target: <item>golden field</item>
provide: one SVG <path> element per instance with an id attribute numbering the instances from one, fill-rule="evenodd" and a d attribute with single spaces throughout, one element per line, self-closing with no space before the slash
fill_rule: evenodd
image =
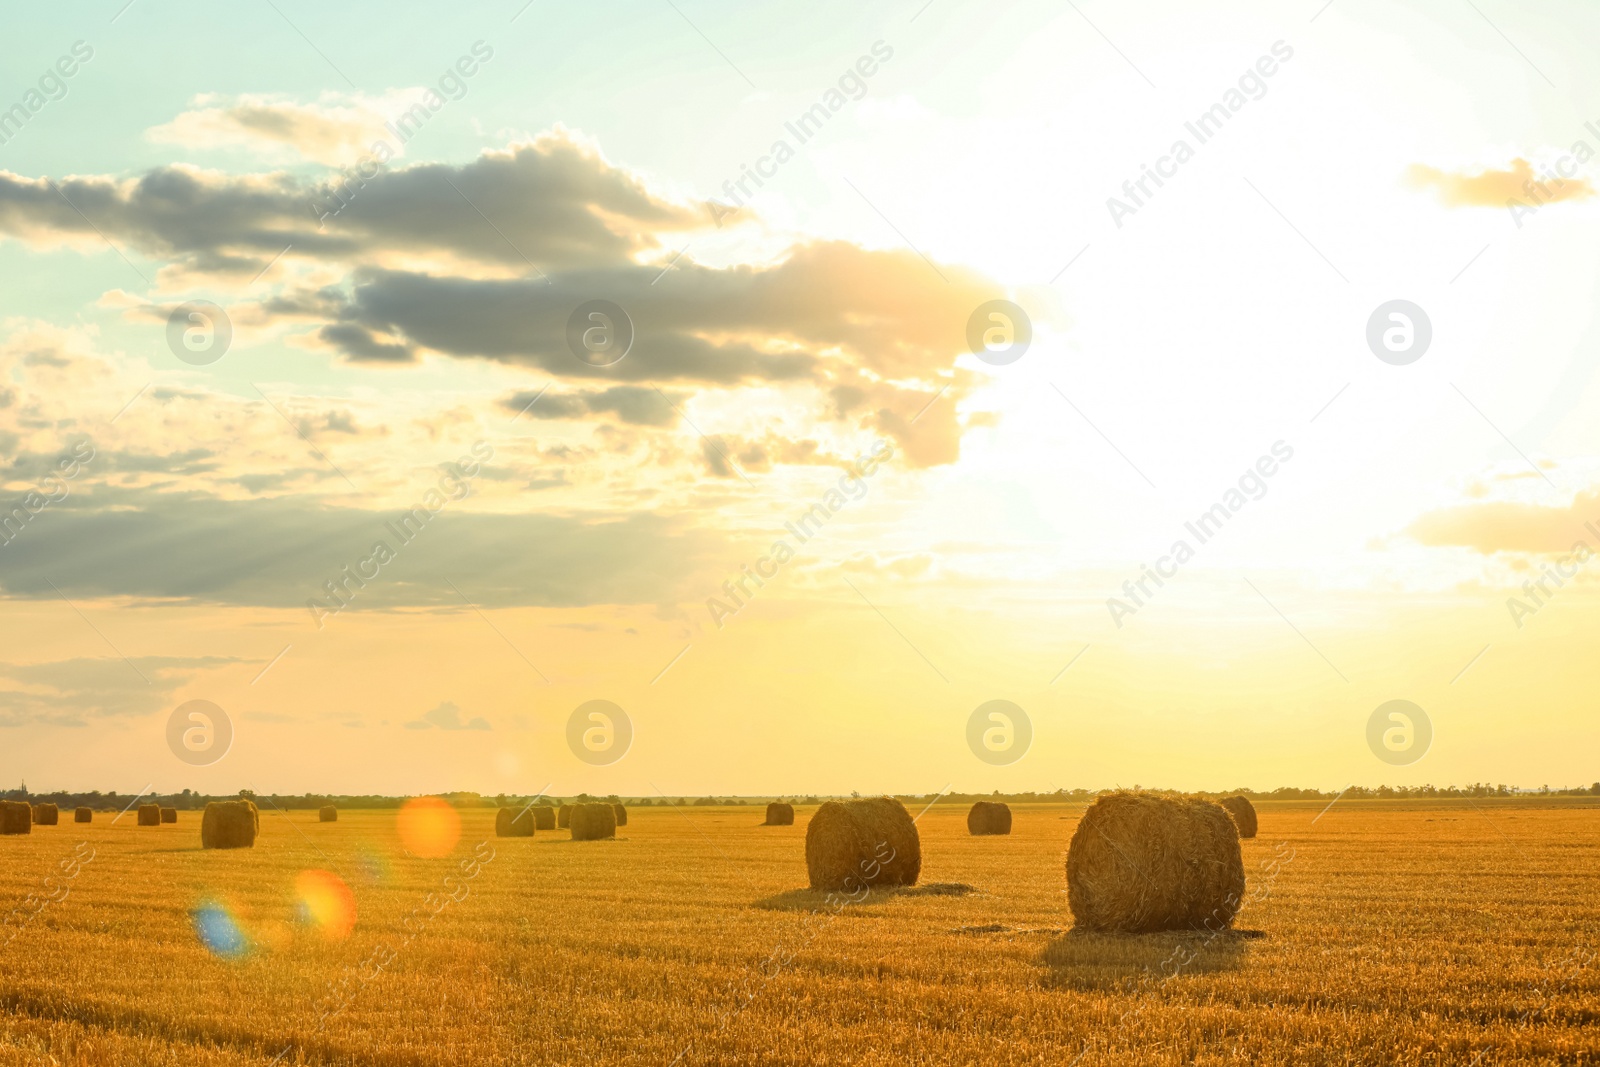
<path id="1" fill-rule="evenodd" d="M 201 851 L 198 812 L 181 812 L 177 826 L 135 827 L 133 817 L 37 828 L 29 836 L 0 838 L 0 907 L 17 908 L 0 938 L 0 1065 L 531 1064 L 1550 1064 L 1600 1061 L 1600 809 L 1593 800 L 1509 800 L 1261 803 L 1259 837 L 1243 843 L 1251 898 L 1232 933 L 1118 936 L 1071 934 L 1062 860 L 1082 805 L 1016 806 L 1011 837 L 968 837 L 964 806 L 937 804 L 920 818 L 924 873 L 916 890 L 881 891 L 837 910 L 805 889 L 804 830 L 812 808 L 798 808 L 794 827 L 760 827 L 760 807 L 633 808 L 616 841 L 572 843 L 561 830 L 519 839 L 493 837 L 493 809 L 463 810 L 461 839 L 448 858 L 421 859 L 403 850 L 393 812 L 341 811 L 338 823 L 318 824 L 316 811 L 262 811 L 261 837 L 252 851 Z M 297 899 L 310 870 L 333 872 L 351 891 L 356 924 L 342 938 L 341 913 L 313 923 Z M 226 908 L 250 944 L 244 955 L 222 959 L 200 942 L 192 912 L 208 900 Z"/>

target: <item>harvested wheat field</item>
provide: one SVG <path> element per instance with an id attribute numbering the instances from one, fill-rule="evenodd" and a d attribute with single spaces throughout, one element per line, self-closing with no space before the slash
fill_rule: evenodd
<path id="1" fill-rule="evenodd" d="M 563 835 L 496 840 L 493 809 L 463 811 L 461 837 L 450 857 L 424 860 L 403 853 L 392 812 L 342 811 L 337 835 L 304 836 L 318 812 L 264 812 L 254 850 L 201 851 L 198 840 L 138 833 L 129 817 L 0 841 L 0 900 L 19 902 L 74 865 L 70 896 L 0 930 L 0 1064 L 118 1065 L 352 1064 L 1102 1064 L 1271 1063 L 1556 1064 L 1600 1056 L 1600 963 L 1591 955 L 1600 926 L 1600 809 L 1586 801 L 1336 802 L 1259 804 L 1261 836 L 1243 843 L 1248 899 L 1231 933 L 1071 934 L 1061 862 L 1082 806 L 1014 805 L 1013 834 L 1000 841 L 969 836 L 964 805 L 936 805 L 919 819 L 924 871 L 916 888 L 872 892 L 853 905 L 806 889 L 804 806 L 793 829 L 757 828 L 747 808 L 634 808 L 627 838 L 575 845 Z"/>

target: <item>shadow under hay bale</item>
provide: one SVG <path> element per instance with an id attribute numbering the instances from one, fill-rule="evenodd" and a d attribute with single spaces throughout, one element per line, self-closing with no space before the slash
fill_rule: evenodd
<path id="1" fill-rule="evenodd" d="M 1222 799 L 1218 802 L 1230 815 L 1234 821 L 1241 839 L 1248 839 L 1256 837 L 1258 829 L 1257 813 L 1248 798 L 1241 795 Z"/>
<path id="2" fill-rule="evenodd" d="M 616 825 L 616 814 L 612 805 L 603 803 L 590 803 L 573 806 L 570 815 L 571 839 L 575 841 L 596 840 L 615 837 Z"/>
<path id="3" fill-rule="evenodd" d="M 0 835 L 31 834 L 33 822 L 31 806 L 26 802 L 18 801 L 0 801 Z"/>
<path id="4" fill-rule="evenodd" d="M 32 822 L 37 825 L 59 825 L 59 810 L 57 805 L 52 803 L 41 803 L 32 806 Z"/>
<path id="5" fill-rule="evenodd" d="M 794 809 L 790 803 L 774 802 L 767 805 L 765 821 L 762 825 L 775 826 L 786 826 L 793 825 L 795 816 Z"/>
<path id="6" fill-rule="evenodd" d="M 818 912 L 845 914 L 856 911 L 858 905 L 879 904 L 902 898 L 961 896 L 979 892 L 975 887 L 962 883 L 931 883 L 916 887 L 867 885 L 859 886 L 853 891 L 810 889 L 795 889 L 753 901 L 751 907 L 769 911 Z"/>
<path id="7" fill-rule="evenodd" d="M 625 827 L 628 823 L 628 813 L 625 805 L 621 804 L 612 805 L 614 810 L 616 827 Z"/>
<path id="8" fill-rule="evenodd" d="M 75 823 L 91 823 L 93 820 L 93 810 L 88 807 L 80 806 L 75 809 L 74 818 Z"/>
<path id="9" fill-rule="evenodd" d="M 551 830 L 556 829 L 556 809 L 547 805 L 537 805 L 531 809 L 535 817 L 536 829 L 541 830 Z"/>
<path id="10" fill-rule="evenodd" d="M 252 848 L 259 831 L 259 813 L 252 801 L 242 799 L 233 801 L 209 802 L 204 812 L 201 829 L 202 847 L 208 849 Z"/>
<path id="11" fill-rule="evenodd" d="M 1066 864 L 1069 906 L 1078 925 L 1085 930 L 1136 933 L 1171 930 L 1214 930 L 1230 926 L 1242 902 L 1245 880 L 1237 829 L 1228 813 L 1213 801 L 1150 793 L 1122 791 L 1102 795 L 1085 811 L 1072 838 Z"/>
<path id="12" fill-rule="evenodd" d="M 336 806 L 330 804 L 322 807 L 319 812 L 319 822 L 324 823 L 338 822 L 338 810 Z"/>
<path id="13" fill-rule="evenodd" d="M 1236 969 L 1243 964 L 1248 941 L 1260 936 L 1260 932 L 1228 929 L 1212 932 L 1202 930 L 1169 931 L 1135 935 L 1093 932 L 1075 928 L 1047 943 L 1039 961 L 1050 970 L 1043 981 L 1046 988 L 1094 991 L 1129 989 L 1181 975 L 1212 974 Z"/>
<path id="14" fill-rule="evenodd" d="M 557 817 L 558 828 L 565 829 L 570 828 L 570 822 L 572 809 L 572 805 L 563 804 L 558 807 Z"/>
<path id="15" fill-rule="evenodd" d="M 968 833 L 974 836 L 997 835 L 1009 835 L 1012 827 L 1012 814 L 1007 803 L 980 801 L 975 803 L 969 811 L 967 818 Z"/>
<path id="16" fill-rule="evenodd" d="M 811 889 L 856 891 L 860 888 L 916 884 L 921 868 L 920 839 L 914 821 L 900 801 L 890 797 L 825 802 L 811 817 L 806 832 L 806 860 Z"/>
<path id="17" fill-rule="evenodd" d="M 159 826 L 161 822 L 161 810 L 159 805 L 153 804 L 140 804 L 137 810 L 137 826 Z"/>
<path id="18" fill-rule="evenodd" d="M 531 809 L 517 809 L 509 807 L 502 807 L 497 810 L 495 829 L 496 835 L 500 837 L 534 837 L 536 824 L 534 815 Z"/>
<path id="19" fill-rule="evenodd" d="M 164 824 L 175 824 L 178 820 L 178 811 L 174 808 L 164 807 L 160 809 L 161 815 L 161 822 Z"/>

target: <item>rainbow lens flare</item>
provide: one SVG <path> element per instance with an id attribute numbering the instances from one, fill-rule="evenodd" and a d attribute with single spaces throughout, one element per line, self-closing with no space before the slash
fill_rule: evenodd
<path id="1" fill-rule="evenodd" d="M 191 918 L 197 935 L 201 942 L 212 954 L 225 959 L 239 959 L 249 953 L 251 945 L 238 923 L 225 905 L 213 900 L 203 902 L 191 911 Z"/>
<path id="2" fill-rule="evenodd" d="M 407 801 L 400 810 L 398 816 L 398 832 L 402 845 L 415 856 L 426 858 L 439 858 L 449 855 L 458 843 L 461 831 L 459 814 L 454 807 L 438 797 L 420 797 Z"/>
<path id="3" fill-rule="evenodd" d="M 331 940 L 341 940 L 350 934 L 356 922 L 356 906 L 353 894 L 344 881 L 332 872 L 313 869 L 301 872 L 296 879 L 296 894 L 299 904 L 299 914 L 302 921 L 317 927 Z"/>

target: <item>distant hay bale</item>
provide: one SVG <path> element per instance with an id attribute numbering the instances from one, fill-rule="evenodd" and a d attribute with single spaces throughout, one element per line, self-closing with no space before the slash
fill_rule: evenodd
<path id="1" fill-rule="evenodd" d="M 541 830 L 551 830 L 556 829 L 556 809 L 548 805 L 538 805 L 531 809 L 535 815 L 536 829 Z"/>
<path id="2" fill-rule="evenodd" d="M 178 820 L 178 811 L 174 808 L 164 807 L 160 809 L 161 813 L 161 822 L 165 824 L 175 824 Z"/>
<path id="3" fill-rule="evenodd" d="M 570 822 L 572 807 L 571 805 L 561 804 L 558 810 L 557 816 L 559 828 L 565 829 L 570 827 Z"/>
<path id="4" fill-rule="evenodd" d="M 321 807 L 319 814 L 319 822 L 326 823 L 338 821 L 338 810 L 335 806 L 330 804 Z"/>
<path id="5" fill-rule="evenodd" d="M 614 837 L 617 825 L 615 808 L 611 805 L 606 803 L 589 803 L 576 805 L 571 808 L 569 820 L 572 841 L 595 840 Z"/>
<path id="6" fill-rule="evenodd" d="M 59 814 L 58 805 L 51 803 L 40 803 L 32 806 L 32 822 L 37 825 L 59 825 Z"/>
<path id="7" fill-rule="evenodd" d="M 75 809 L 74 820 L 77 823 L 91 823 L 93 820 L 93 811 L 90 807 L 80 806 Z"/>
<path id="8" fill-rule="evenodd" d="M 496 835 L 502 837 L 534 837 L 536 822 L 531 809 L 516 809 L 508 807 L 502 807 L 497 810 L 496 823 Z"/>
<path id="9" fill-rule="evenodd" d="M 1238 834 L 1233 820 L 1221 806 L 1208 800 L 1138 792 L 1122 791 L 1101 795 L 1083 814 L 1070 844 L 1066 865 L 1069 905 L 1078 925 L 1088 930 L 1137 933 L 1181 929 L 1220 929 L 1231 924 L 1242 902 L 1245 880 Z"/>
<path id="10" fill-rule="evenodd" d="M 777 802 L 767 804 L 765 821 L 762 825 L 781 826 L 794 825 L 794 810 L 792 804 Z"/>
<path id="11" fill-rule="evenodd" d="M 1256 811 L 1248 798 L 1241 795 L 1222 799 L 1218 802 L 1228 812 L 1235 822 L 1240 838 L 1245 839 L 1256 837 L 1258 828 Z"/>
<path id="12" fill-rule="evenodd" d="M 980 801 L 975 803 L 969 811 L 967 818 L 969 834 L 976 836 L 985 835 L 1009 835 L 1012 827 L 1012 814 L 1007 803 Z"/>
<path id="13" fill-rule="evenodd" d="M 921 872 L 920 840 L 915 823 L 901 802 L 890 797 L 825 802 L 810 818 L 806 835 L 806 859 L 811 889 L 856 891 L 862 888 L 915 884 Z"/>
<path id="14" fill-rule="evenodd" d="M 159 826 L 161 822 L 161 810 L 158 804 L 140 804 L 137 811 L 137 826 Z"/>
<path id="15" fill-rule="evenodd" d="M 6 835 L 23 834 L 30 834 L 33 826 L 31 806 L 25 801 L 0 801 L 0 834 Z"/>
<path id="16" fill-rule="evenodd" d="M 259 813 L 252 801 L 246 799 L 208 803 L 202 819 L 201 833 L 203 849 L 251 848 L 254 844 L 259 830 Z"/>
<path id="17" fill-rule="evenodd" d="M 619 803 L 612 805 L 615 816 L 615 823 L 617 827 L 625 827 L 628 823 L 628 814 L 625 805 Z"/>

